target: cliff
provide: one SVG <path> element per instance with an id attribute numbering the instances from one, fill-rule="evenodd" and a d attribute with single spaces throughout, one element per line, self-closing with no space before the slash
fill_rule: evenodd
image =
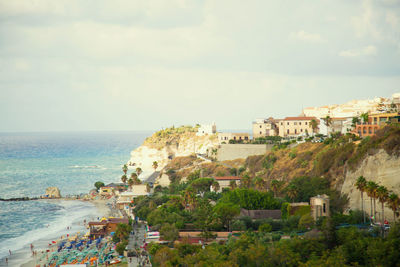
<path id="1" fill-rule="evenodd" d="M 127 164 L 130 166 L 134 166 L 134 168 L 140 167 L 146 173 L 154 171 L 152 162 L 157 161 L 158 165 L 157 171 L 163 168 L 174 158 L 177 157 L 187 156 L 198 153 L 199 154 L 207 154 L 209 153 L 218 146 L 218 142 L 217 135 L 212 135 L 196 136 L 197 127 L 183 126 L 177 128 L 173 127 L 158 131 L 151 136 L 147 138 L 141 146 L 131 152 L 131 157 Z"/>

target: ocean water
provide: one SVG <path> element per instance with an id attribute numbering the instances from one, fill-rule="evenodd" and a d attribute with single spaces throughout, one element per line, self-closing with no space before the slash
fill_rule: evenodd
<path id="1" fill-rule="evenodd" d="M 144 132 L 89 132 L 85 133 L 0 133 L 0 198 L 22 197 L 26 196 L 33 197 L 43 195 L 48 186 L 57 186 L 63 196 L 86 193 L 93 188 L 96 181 L 103 181 L 104 183 L 119 182 L 122 174 L 121 166 L 129 160 L 130 151 L 139 146 L 150 133 Z M 84 218 L 96 217 L 96 210 L 92 204 L 79 201 L 41 201 L 0 202 L 0 259 L 8 255 L 8 250 L 15 251 L 28 246 L 38 240 L 49 238 L 61 233 L 68 226 L 75 224 Z"/>

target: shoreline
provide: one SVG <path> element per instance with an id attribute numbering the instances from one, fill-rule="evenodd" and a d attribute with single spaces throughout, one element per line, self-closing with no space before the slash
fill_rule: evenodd
<path id="1" fill-rule="evenodd" d="M 11 258 L 9 255 L 0 260 L 0 266 L 12 266 L 35 267 L 37 260 L 42 259 L 40 265 L 45 264 L 46 255 L 49 255 L 57 250 L 57 244 L 62 238 L 67 239 L 67 235 L 71 237 L 80 235 L 84 235 L 88 231 L 84 222 L 88 223 L 89 221 L 104 217 L 117 216 L 116 211 L 112 209 L 112 199 L 81 199 L 61 198 L 59 199 L 39 199 L 42 200 L 53 202 L 67 203 L 72 200 L 84 203 L 90 203 L 93 207 L 85 207 L 91 211 L 83 215 L 77 220 L 69 222 L 71 225 L 69 229 L 60 229 L 53 233 L 40 237 L 32 243 L 36 252 L 36 256 L 34 257 L 30 248 L 30 244 L 26 244 L 21 248 L 15 251 L 12 251 Z M 63 221 L 67 221 L 66 219 L 71 213 L 67 213 L 62 217 Z M 48 231 L 45 227 L 39 232 L 44 233 Z M 4 258 L 8 258 L 8 263 L 7 265 Z"/>

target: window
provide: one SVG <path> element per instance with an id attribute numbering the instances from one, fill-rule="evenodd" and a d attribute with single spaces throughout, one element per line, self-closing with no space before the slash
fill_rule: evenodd
<path id="1" fill-rule="evenodd" d="M 287 122 L 287 125 L 289 125 L 289 122 Z"/>
<path id="2" fill-rule="evenodd" d="M 259 134 L 261 135 L 262 133 L 260 130 Z"/>
<path id="3" fill-rule="evenodd" d="M 307 123 L 309 122 L 305 122 L 305 125 L 309 124 Z"/>
<path id="4" fill-rule="evenodd" d="M 289 128 L 287 131 L 287 134 L 289 134 Z"/>
<path id="5" fill-rule="evenodd" d="M 282 127 L 283 126 L 283 122 L 281 122 Z"/>
<path id="6" fill-rule="evenodd" d="M 262 128 L 262 125 L 258 126 L 261 128 Z"/>
<path id="7" fill-rule="evenodd" d="M 323 203 L 323 213 L 326 213 L 326 203 Z"/>
<path id="8" fill-rule="evenodd" d="M 303 129 L 300 129 L 301 132 L 303 132 Z"/>
<path id="9" fill-rule="evenodd" d="M 301 125 L 301 122 L 299 122 L 299 125 Z"/>
<path id="10" fill-rule="evenodd" d="M 297 134 L 297 129 L 295 129 L 294 133 Z"/>
<path id="11" fill-rule="evenodd" d="M 294 125 L 297 125 L 297 122 L 294 122 Z"/>

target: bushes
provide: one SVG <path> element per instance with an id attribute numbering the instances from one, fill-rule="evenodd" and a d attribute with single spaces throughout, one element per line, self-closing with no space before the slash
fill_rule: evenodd
<path id="1" fill-rule="evenodd" d="M 117 251 L 119 255 L 123 255 L 123 253 L 125 249 L 128 244 L 128 241 L 124 241 L 119 243 L 118 243 L 116 247 L 116 251 Z"/>
<path id="2" fill-rule="evenodd" d="M 242 208 L 250 210 L 261 209 L 278 209 L 281 207 L 281 203 L 273 197 L 271 193 L 267 192 L 262 192 L 251 189 L 245 189 L 239 188 L 241 189 L 237 189 L 230 191 L 226 192 L 221 199 L 222 202 L 226 202 L 233 203 L 238 205 Z"/>

